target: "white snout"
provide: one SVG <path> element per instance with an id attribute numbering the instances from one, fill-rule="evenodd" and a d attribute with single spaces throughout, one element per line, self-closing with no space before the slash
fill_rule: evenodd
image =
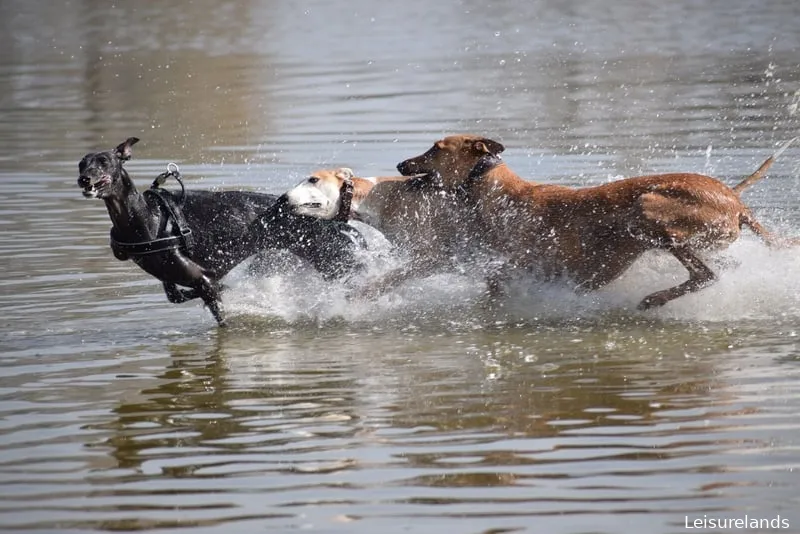
<path id="1" fill-rule="evenodd" d="M 315 183 L 305 180 L 287 192 L 288 203 L 296 214 L 311 216 L 324 219 L 330 219 L 334 217 L 338 211 L 339 201 L 339 190 L 325 181 L 319 180 Z"/>

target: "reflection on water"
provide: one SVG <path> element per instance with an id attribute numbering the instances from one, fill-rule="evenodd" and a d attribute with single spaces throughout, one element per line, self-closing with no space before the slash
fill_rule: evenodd
<path id="1" fill-rule="evenodd" d="M 732 183 L 751 172 L 781 141 L 797 135 L 800 82 L 797 2 L 672 4 L 654 1 L 501 3 L 449 2 L 255 2 L 112 3 L 90 0 L 48 3 L 11 0 L 0 3 L 0 301 L 4 320 L 0 332 L 0 526 L 15 531 L 186 529 L 202 532 L 310 529 L 325 532 L 512 532 L 678 532 L 688 517 L 781 516 L 800 526 L 795 482 L 798 456 L 800 253 L 770 250 L 747 236 L 714 263 L 720 283 L 650 314 L 633 310 L 642 296 L 684 275 L 667 257 L 647 256 L 615 284 L 586 297 L 556 286 L 517 286 L 503 310 L 492 314 L 482 307 L 482 281 L 462 272 L 413 281 L 373 303 L 349 302 L 342 291 L 300 267 L 256 281 L 234 272 L 224 300 L 237 315 L 230 330 L 219 330 L 199 304 L 168 305 L 154 280 L 112 257 L 107 246 L 108 217 L 101 203 L 82 200 L 75 184 L 77 160 L 89 150 L 115 145 L 131 134 L 143 138 L 129 169 L 142 188 L 170 161 L 178 162 L 191 187 L 246 187 L 282 192 L 313 168 L 347 164 L 363 175 L 390 173 L 397 161 L 425 150 L 442 133 L 477 131 L 504 141 L 508 164 L 532 179 L 582 185 L 647 171 L 686 170 L 713 173 Z M 764 223 L 784 233 L 799 234 L 800 148 L 791 148 L 746 199 Z"/>
<path id="2" fill-rule="evenodd" d="M 753 368 L 779 344 L 759 348 L 756 330 L 745 328 L 736 334 L 661 323 L 623 323 L 592 327 L 543 327 L 441 333 L 439 328 L 398 333 L 326 330 L 313 337 L 306 331 L 267 335 L 246 329 L 219 331 L 204 339 L 175 336 L 161 341 L 166 359 L 137 354 L 138 370 L 121 361 L 114 370 L 87 371 L 80 380 L 47 379 L 48 392 L 39 384 L 15 409 L 5 408 L 11 422 L 16 413 L 40 413 L 4 440 L 5 520 L 10 524 L 143 528 L 239 521 L 285 528 L 306 526 L 328 531 L 343 521 L 353 528 L 391 528 L 395 521 L 430 524 L 474 520 L 496 528 L 580 528 L 591 517 L 625 514 L 629 531 L 648 529 L 652 522 L 679 523 L 684 515 L 747 509 L 756 493 L 763 502 L 790 502 L 794 499 L 795 421 L 785 402 L 798 394 L 796 365 L 777 361 L 785 376 L 740 372 L 741 367 Z M 709 357 L 725 353 L 725 362 Z M 33 371 L 22 382 L 36 379 Z"/>

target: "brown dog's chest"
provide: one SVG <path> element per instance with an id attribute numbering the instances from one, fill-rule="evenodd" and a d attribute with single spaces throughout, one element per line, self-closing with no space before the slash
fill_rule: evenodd
<path id="1" fill-rule="evenodd" d="M 480 216 L 479 228 L 487 245 L 501 253 L 517 266 L 536 270 L 549 278 L 564 275 L 587 287 L 598 287 L 618 276 L 649 247 L 630 229 L 633 205 L 615 205 L 588 200 L 561 186 L 531 186 L 524 195 L 512 194 L 500 187 L 487 191 L 477 204 Z"/>
<path id="2" fill-rule="evenodd" d="M 358 211 L 365 213 L 366 222 L 375 226 L 393 243 L 405 252 L 415 257 L 421 257 L 430 259 L 448 257 L 459 250 L 467 239 L 474 234 L 469 210 L 463 210 L 454 194 L 439 190 L 410 190 L 403 183 L 384 183 L 374 189 Z"/>

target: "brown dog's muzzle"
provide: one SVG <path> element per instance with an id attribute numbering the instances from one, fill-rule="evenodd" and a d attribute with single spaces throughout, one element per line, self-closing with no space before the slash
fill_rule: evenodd
<path id="1" fill-rule="evenodd" d="M 442 156 L 446 156 L 438 146 L 434 146 L 421 155 L 408 159 L 398 164 L 397 168 L 401 175 L 406 176 L 410 176 L 426 174 L 437 171 L 442 172 L 441 165 Z"/>
<path id="2" fill-rule="evenodd" d="M 417 160 L 419 158 L 414 158 L 401 162 L 397 165 L 397 169 L 400 174 L 404 176 L 411 176 L 423 173 L 419 170 L 420 166 Z"/>
<path id="3" fill-rule="evenodd" d="M 402 176 L 410 176 L 426 174 L 436 171 L 433 164 L 435 159 L 429 150 L 428 152 L 419 156 L 405 160 L 397 165 L 397 169 Z"/>

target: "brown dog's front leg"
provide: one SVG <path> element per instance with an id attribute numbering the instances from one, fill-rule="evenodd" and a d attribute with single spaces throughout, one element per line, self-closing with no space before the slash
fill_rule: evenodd
<path id="1" fill-rule="evenodd" d="M 512 267 L 509 263 L 506 262 L 492 267 L 486 277 L 487 290 L 487 294 L 490 304 L 495 304 L 501 299 L 506 296 L 505 286 L 511 278 Z"/>
<path id="2" fill-rule="evenodd" d="M 353 296 L 355 299 L 368 300 L 376 298 L 389 291 L 397 287 L 403 283 L 417 276 L 426 276 L 431 274 L 437 267 L 437 262 L 429 259 L 417 258 L 413 258 L 407 265 L 393 269 L 357 292 Z"/>
<path id="3" fill-rule="evenodd" d="M 681 263 L 689 272 L 690 275 L 689 280 L 677 286 L 648 295 L 638 306 L 638 309 L 643 310 L 662 306 L 668 302 L 688 293 L 697 291 L 713 283 L 716 279 L 716 275 L 692 252 L 688 248 L 680 247 L 675 247 L 668 249 Z"/>
<path id="4" fill-rule="evenodd" d="M 372 282 L 354 293 L 352 297 L 359 300 L 372 300 L 379 297 L 390 290 L 393 289 L 414 276 L 417 271 L 414 266 L 397 268 L 380 277 L 378 280 Z"/>

